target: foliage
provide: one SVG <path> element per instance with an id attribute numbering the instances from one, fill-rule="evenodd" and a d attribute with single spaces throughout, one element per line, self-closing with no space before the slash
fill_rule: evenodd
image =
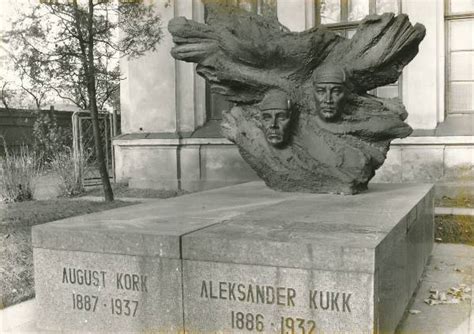
<path id="1" fill-rule="evenodd" d="M 80 173 L 79 169 L 81 169 L 83 162 L 81 156 L 76 157 L 73 153 L 71 149 L 67 148 L 58 151 L 53 155 L 51 160 L 48 165 L 51 171 L 61 179 L 61 192 L 63 196 L 69 197 L 77 195 L 83 192 L 84 188 L 80 177 Z"/>
<path id="2" fill-rule="evenodd" d="M 33 183 L 36 177 L 42 174 L 43 170 L 42 157 L 33 151 L 24 146 L 21 147 L 18 152 L 9 152 L 5 145 L 5 154 L 3 158 L 0 162 L 1 166 L 1 172 L 2 176 L 0 180 L 0 201 L 12 202 L 21 201 L 32 199 L 33 193 Z"/>
<path id="3" fill-rule="evenodd" d="M 98 122 L 98 112 L 103 109 L 119 87 L 120 75 L 118 60 L 120 56 L 137 57 L 150 50 L 154 50 L 162 36 L 161 19 L 156 13 L 153 4 L 148 5 L 140 1 L 72 0 L 42 0 L 30 13 L 26 13 L 12 24 L 12 30 L 6 33 L 4 38 L 8 43 L 11 50 L 21 50 L 14 54 L 16 69 L 32 83 L 31 87 L 41 89 L 45 87 L 56 92 L 62 98 L 68 100 L 83 109 L 91 112 L 97 162 L 107 202 L 114 200 L 107 169 Z M 118 32 L 119 27 L 121 31 L 120 38 Z"/>
<path id="4" fill-rule="evenodd" d="M 93 71 L 95 79 L 97 92 L 96 97 L 98 109 L 103 109 L 118 90 L 121 77 L 118 60 L 121 56 L 136 57 L 143 55 L 147 51 L 155 49 L 162 36 L 161 21 L 160 16 L 156 14 L 152 5 L 147 5 L 142 2 L 117 2 L 93 0 L 91 7 L 86 1 L 43 1 L 26 12 L 12 24 L 12 29 L 4 34 L 3 38 L 8 46 L 17 71 L 27 89 L 40 100 L 45 90 L 56 92 L 59 96 L 86 110 L 90 110 L 88 82 Z M 93 70 L 86 62 L 90 47 L 93 52 Z M 119 39 L 118 32 L 119 26 L 122 32 Z"/>
<path id="5" fill-rule="evenodd" d="M 72 134 L 70 130 L 59 126 L 55 115 L 51 113 L 39 112 L 33 126 L 33 147 L 36 153 L 41 153 L 43 158 L 46 162 L 50 161 L 59 153 L 70 147 L 72 143 Z"/>
<path id="6" fill-rule="evenodd" d="M 460 215 L 437 215 L 435 218 L 435 238 L 439 241 L 446 243 L 461 243 L 469 245 L 474 246 L 474 216 Z"/>

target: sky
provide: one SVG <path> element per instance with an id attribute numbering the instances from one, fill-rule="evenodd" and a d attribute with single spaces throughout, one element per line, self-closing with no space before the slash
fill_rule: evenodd
<path id="1" fill-rule="evenodd" d="M 11 29 L 11 22 L 15 21 L 19 17 L 21 12 L 28 12 L 28 8 L 32 8 L 40 3 L 40 0 L 0 0 L 0 37 L 2 31 L 6 31 Z M 7 81 L 9 89 L 20 91 L 21 80 L 19 79 L 18 74 L 13 71 L 13 63 L 8 56 L 9 44 L 4 45 L 0 44 L 0 84 Z M 87 0 L 78 0 L 79 5 L 80 4 Z M 112 66 L 115 64 L 111 62 Z"/>
<path id="2" fill-rule="evenodd" d="M 1 6 L 0 15 L 0 30 L 10 29 L 10 25 L 9 21 L 13 19 L 13 20 L 18 16 L 17 12 L 18 8 L 23 8 L 37 4 L 40 0 L 0 0 L 0 8 Z"/>
<path id="3" fill-rule="evenodd" d="M 28 0 L 19 0 L 15 1 L 13 0 L 0 0 L 0 32 L 6 30 L 10 29 L 10 24 L 11 20 L 17 18 L 17 12 L 15 8 L 20 5 L 23 6 L 28 4 Z M 6 53 L 3 48 L 4 46 L 0 44 L 0 77 L 7 78 L 9 82 L 13 79 L 11 71 L 9 71 L 7 67 L 8 63 L 6 60 Z"/>
<path id="4" fill-rule="evenodd" d="M 2 31 L 11 30 L 11 22 L 15 21 L 19 17 L 19 13 L 38 4 L 40 0 L 0 0 L 0 36 Z M 20 92 L 19 85 L 20 87 L 20 79 L 13 69 L 13 64 L 7 55 L 8 45 L 0 45 L 0 77 L 2 84 L 4 81 L 8 82 L 8 88 L 11 90 Z"/>

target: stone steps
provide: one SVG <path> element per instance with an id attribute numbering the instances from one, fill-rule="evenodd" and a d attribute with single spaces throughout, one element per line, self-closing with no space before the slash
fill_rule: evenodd
<path id="1" fill-rule="evenodd" d="M 454 181 L 450 182 L 437 182 L 435 185 L 435 202 L 442 202 L 444 198 L 447 198 L 455 200 L 458 199 L 459 204 L 455 207 L 464 207 L 461 199 L 469 197 L 474 197 L 474 181 Z M 445 206 L 436 204 L 435 206 Z M 474 203 L 471 203 L 473 207 Z"/>
<path id="2" fill-rule="evenodd" d="M 470 208 L 460 207 L 461 208 L 455 207 L 435 207 L 435 215 L 454 215 L 459 216 L 457 215 L 468 216 L 474 216 L 474 208 Z"/>

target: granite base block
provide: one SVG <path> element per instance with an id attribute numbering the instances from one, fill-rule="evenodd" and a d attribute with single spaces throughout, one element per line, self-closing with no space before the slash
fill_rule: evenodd
<path id="1" fill-rule="evenodd" d="M 285 333 L 319 333 L 323 330 L 330 332 L 358 332 L 369 333 L 373 327 L 372 320 L 374 310 L 372 306 L 373 294 L 373 275 L 365 273 L 337 272 L 266 266 L 242 265 L 184 260 L 184 293 L 186 329 L 188 333 L 221 333 L 244 332 Z"/>
<path id="2" fill-rule="evenodd" d="M 276 192 L 266 188 L 260 181 L 163 200 L 38 226 L 33 229 L 33 236 L 37 300 L 46 316 L 39 321 L 39 326 L 46 329 L 99 332 L 109 331 L 185 333 L 390 333 L 394 332 L 418 283 L 433 246 L 433 191 L 431 185 L 371 185 L 368 192 L 354 196 L 320 195 Z"/>
<path id="3" fill-rule="evenodd" d="M 38 249 L 34 252 L 36 285 L 36 297 L 39 309 L 43 310 L 47 316 L 38 319 L 37 327 L 53 330 L 82 331 L 140 332 L 159 333 L 174 333 L 182 330 L 182 309 L 181 264 L 178 259 L 161 259 L 157 257 L 145 257 L 111 254 L 105 254 Z"/>

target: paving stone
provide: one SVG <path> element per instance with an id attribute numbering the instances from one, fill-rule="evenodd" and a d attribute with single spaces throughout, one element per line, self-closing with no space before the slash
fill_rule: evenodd
<path id="1" fill-rule="evenodd" d="M 474 332 L 473 319 L 474 315 L 472 301 L 473 294 L 472 294 L 474 267 L 474 247 L 465 245 L 443 244 L 436 244 L 434 248 L 432 258 L 429 264 L 426 268 L 421 285 L 415 296 L 410 309 L 421 311 L 416 314 L 407 314 L 405 319 L 400 325 L 398 332 L 400 334 L 422 333 L 457 334 L 470 334 Z M 457 304 L 429 305 L 424 302 L 425 299 L 429 298 L 431 290 L 437 290 L 441 292 L 445 292 L 452 287 L 458 287 L 461 283 L 471 287 L 470 298 Z"/>

